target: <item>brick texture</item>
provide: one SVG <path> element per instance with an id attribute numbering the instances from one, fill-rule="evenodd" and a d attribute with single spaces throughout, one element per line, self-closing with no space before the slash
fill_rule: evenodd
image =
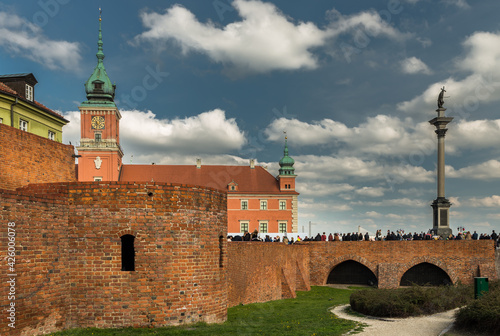
<path id="1" fill-rule="evenodd" d="M 377 276 L 379 288 L 397 288 L 404 273 L 417 264 L 427 262 L 439 267 L 448 274 L 453 283 L 461 282 L 467 284 L 472 283 L 475 276 L 487 277 L 493 280 L 497 278 L 495 266 L 495 255 L 494 242 L 490 240 L 483 240 L 471 241 L 462 240 L 460 241 L 379 241 L 373 242 L 369 241 L 351 242 L 305 242 L 300 244 L 307 245 L 309 249 L 311 285 L 324 285 L 331 271 L 339 264 L 347 260 L 355 260 L 368 268 Z"/>
<path id="2" fill-rule="evenodd" d="M 14 191 L 0 190 L 0 261 L 7 257 L 8 233 L 7 222 L 16 222 L 16 293 L 16 329 L 10 329 L 4 321 L 0 326 L 0 335 L 35 335 L 75 327 L 120 327 L 124 326 L 149 327 L 199 322 L 222 322 L 226 319 L 227 295 L 226 264 L 226 240 L 218 237 L 225 237 L 227 228 L 226 194 L 212 189 L 181 185 L 88 182 L 84 183 L 46 184 L 31 185 Z M 121 237 L 125 234 L 135 235 L 135 271 L 121 271 Z M 0 305 L 4 314 L 9 303 L 7 286 L 2 286 L 0 293 Z M 6 284 L 8 277 L 7 260 L 0 265 L 0 282 Z"/>
<path id="3" fill-rule="evenodd" d="M 30 183 L 61 182 L 69 182 L 76 181 L 75 172 L 75 160 L 72 156 L 74 153 L 74 147 L 70 145 L 66 145 L 26 132 L 17 129 L 0 123 L 0 188 L 13 190 L 20 186 L 24 186 Z"/>
<path id="4" fill-rule="evenodd" d="M 309 259 L 307 246 L 293 245 L 286 245 L 282 243 L 248 242 L 229 242 L 228 247 L 228 303 L 230 307 L 237 305 L 296 297 L 296 290 L 309 290 Z"/>

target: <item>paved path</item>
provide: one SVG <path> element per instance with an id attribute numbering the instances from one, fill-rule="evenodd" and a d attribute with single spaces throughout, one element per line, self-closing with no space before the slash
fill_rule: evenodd
<path id="1" fill-rule="evenodd" d="M 372 336 L 439 336 L 450 328 L 454 320 L 454 316 L 456 309 L 441 313 L 421 317 L 401 318 L 389 318 L 363 317 L 359 317 L 348 314 L 344 311 L 350 304 L 335 307 L 332 312 L 340 318 L 352 320 L 364 323 L 370 326 L 364 327 L 364 331 L 355 335 Z"/>

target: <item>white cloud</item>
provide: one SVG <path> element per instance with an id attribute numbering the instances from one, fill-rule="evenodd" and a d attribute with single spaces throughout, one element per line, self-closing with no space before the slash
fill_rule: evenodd
<path id="1" fill-rule="evenodd" d="M 317 67 L 317 60 L 309 49 L 324 45 L 328 33 L 309 22 L 292 23 L 274 4 L 257 1 L 234 0 L 233 5 L 243 20 L 231 23 L 221 28 L 210 22 L 202 23 L 187 9 L 176 4 L 163 14 L 154 13 L 142 13 L 141 18 L 144 25 L 148 30 L 135 38 L 136 41 L 163 41 L 169 39 L 175 39 L 180 45 L 183 52 L 196 51 L 206 54 L 215 62 L 236 66 L 242 72 L 265 72 L 278 69 L 313 69 Z"/>
<path id="2" fill-rule="evenodd" d="M 380 187 L 366 187 L 366 186 L 356 190 L 356 193 L 363 196 L 374 197 L 379 197 L 384 196 L 385 189 Z"/>
<path id="3" fill-rule="evenodd" d="M 408 101 L 402 102 L 398 105 L 398 110 L 408 113 L 422 113 L 422 111 L 429 111 L 429 113 L 437 107 L 437 98 L 440 92 L 440 88 L 445 86 L 449 97 L 445 99 L 445 107 L 450 107 L 454 114 L 465 118 L 478 109 L 480 103 L 484 103 L 500 101 L 500 33 L 476 32 L 467 38 L 463 43 L 464 48 L 466 52 L 464 56 L 454 61 L 455 68 L 466 76 L 460 79 L 451 77 L 430 85 L 422 94 Z"/>
<path id="4" fill-rule="evenodd" d="M 339 154 L 372 154 L 378 156 L 390 156 L 409 155 L 416 156 L 427 155 L 433 152 L 436 147 L 434 140 L 432 128 L 427 122 L 416 123 L 410 118 L 403 119 L 386 115 L 378 115 L 369 118 L 358 126 L 350 128 L 344 124 L 330 119 L 325 119 L 308 123 L 293 119 L 280 118 L 273 121 L 264 131 L 270 141 L 282 141 L 280 135 L 283 129 L 287 131 L 289 143 L 297 146 L 312 145 L 325 145 L 340 144 Z"/>
<path id="5" fill-rule="evenodd" d="M 42 31 L 39 27 L 20 17 L 14 14 L 5 12 L 0 12 L 0 47 L 9 52 L 16 57 L 23 57 L 43 65 L 50 69 L 61 69 L 76 72 L 80 70 L 79 65 L 81 58 L 81 52 L 79 44 L 75 42 L 59 41 L 52 40 L 43 35 Z"/>
<path id="6" fill-rule="evenodd" d="M 492 195 L 491 197 L 479 198 L 471 198 L 467 204 L 470 206 L 475 207 L 500 207 L 500 196 L 496 195 Z"/>
<path id="7" fill-rule="evenodd" d="M 500 179 L 500 162 L 492 159 L 477 165 L 473 165 L 456 170 L 450 166 L 446 166 L 446 176 L 453 178 L 461 178 L 472 179 L 485 180 Z"/>
<path id="8" fill-rule="evenodd" d="M 333 183 L 316 182 L 310 181 L 305 182 L 307 183 L 297 182 L 297 190 L 300 190 L 301 196 L 308 196 L 321 197 L 329 195 L 333 195 L 354 190 L 355 187 L 346 183 L 339 183 L 341 184 Z"/>
<path id="9" fill-rule="evenodd" d="M 466 0 L 443 0 L 445 4 L 452 5 L 456 6 L 462 9 L 469 9 L 470 7 Z"/>
<path id="10" fill-rule="evenodd" d="M 231 3 L 242 19 L 220 27 L 211 22 L 202 23 L 187 9 L 179 5 L 174 5 L 162 14 L 154 12 L 140 14 L 146 31 L 135 37 L 134 42 L 148 41 L 156 43 L 171 40 L 176 40 L 185 55 L 192 50 L 205 54 L 215 62 L 226 65 L 241 73 L 255 72 L 262 73 L 277 70 L 315 69 L 319 66 L 317 58 L 313 53 L 313 49 L 326 46 L 328 42 L 343 34 L 357 34 L 362 31 L 372 37 L 384 36 L 394 40 L 403 40 L 409 36 L 400 32 L 389 24 L 376 12 L 372 10 L 345 16 L 334 10 L 328 13 L 332 21 L 325 29 L 321 29 L 311 22 L 295 22 L 283 13 L 273 4 L 255 0 L 250 1 L 236 0 Z"/>
<path id="11" fill-rule="evenodd" d="M 379 207 L 384 206 L 384 207 L 395 206 L 403 206 L 418 207 L 422 207 L 430 205 L 430 202 L 422 200 L 405 198 L 401 198 L 397 199 L 389 199 L 382 201 L 368 201 L 370 202 L 363 201 L 359 201 L 353 202 L 350 204 L 355 205 L 375 206 Z"/>
<path id="12" fill-rule="evenodd" d="M 365 213 L 365 216 L 373 218 L 379 218 L 383 217 L 383 215 L 375 211 L 369 211 Z"/>
<path id="13" fill-rule="evenodd" d="M 429 68 L 424 62 L 419 59 L 415 57 L 412 57 L 402 60 L 400 64 L 402 72 L 408 74 L 419 74 L 417 73 L 428 74 L 426 75 L 432 74 L 432 72 Z"/>
<path id="14" fill-rule="evenodd" d="M 245 136 L 233 118 L 227 119 L 224 112 L 220 108 L 194 116 L 181 119 L 158 119 L 152 111 L 121 111 L 123 117 L 120 122 L 120 129 L 121 145 L 129 153 L 136 153 L 135 160 L 143 160 L 161 163 L 166 158 L 180 155 L 194 161 L 193 157 L 197 155 L 208 157 L 215 155 L 223 155 L 227 158 L 223 161 L 237 161 L 236 157 L 225 155 L 229 152 L 241 149 L 246 142 Z M 80 138 L 80 112 L 68 112 L 64 115 L 70 122 L 64 129 L 64 142 L 73 141 L 77 143 Z"/>

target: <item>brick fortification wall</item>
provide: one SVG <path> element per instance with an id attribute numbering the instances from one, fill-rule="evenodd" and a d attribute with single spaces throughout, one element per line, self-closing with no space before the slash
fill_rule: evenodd
<path id="1" fill-rule="evenodd" d="M 354 260 L 369 268 L 377 276 L 379 288 L 398 288 L 401 279 L 405 272 L 415 265 L 426 262 L 436 265 L 446 272 L 454 284 L 459 281 L 465 284 L 471 284 L 475 276 L 487 277 L 493 280 L 497 278 L 495 266 L 495 255 L 494 242 L 490 240 L 481 240 L 471 241 L 462 240 L 458 241 L 403 241 L 319 242 L 301 243 L 309 247 L 311 285 L 324 285 L 332 269 L 339 264 L 347 260 Z"/>
<path id="2" fill-rule="evenodd" d="M 35 335 L 75 327 L 161 326 L 197 322 L 223 322 L 227 317 L 226 240 L 218 238 L 227 234 L 226 195 L 220 191 L 183 185 L 88 182 L 32 185 L 13 192 L 0 189 L 0 261 L 0 281 L 3 285 L 0 291 L 0 304 L 2 311 L 1 335 Z M 15 278 L 16 301 L 9 300 L 7 253 L 9 222 L 15 222 L 16 243 Z M 135 271 L 121 271 L 121 235 L 130 234 L 135 236 Z M 10 329 L 6 322 L 6 309 L 11 302 L 16 302 L 16 329 Z"/>
<path id="3" fill-rule="evenodd" d="M 237 305 L 296 297 L 295 290 L 309 290 L 309 262 L 307 246 L 293 245 L 286 245 L 282 243 L 247 242 L 229 242 L 228 247 L 228 303 L 229 307 Z"/>
<path id="4" fill-rule="evenodd" d="M 33 183 L 60 182 L 69 182 L 76 181 L 75 172 L 75 160 L 72 156 L 74 153 L 74 147 L 70 145 L 66 145 L 26 132 L 17 129 L 0 123 L 0 188 L 13 190 L 18 187 Z"/>

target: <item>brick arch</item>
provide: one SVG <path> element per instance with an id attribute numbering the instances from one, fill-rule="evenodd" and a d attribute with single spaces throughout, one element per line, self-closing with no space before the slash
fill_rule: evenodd
<path id="1" fill-rule="evenodd" d="M 117 232 L 117 236 L 115 237 L 119 240 L 117 241 L 120 242 L 120 238 L 124 235 L 131 235 L 135 237 L 135 243 L 137 247 L 140 246 L 145 243 L 145 234 L 138 230 L 133 230 L 129 228 L 127 228 L 121 230 Z"/>
<path id="2" fill-rule="evenodd" d="M 361 264 L 371 270 L 377 279 L 378 282 L 378 276 L 376 266 L 372 265 L 367 259 L 353 254 L 348 254 L 346 255 L 340 256 L 336 258 L 331 259 L 329 263 L 327 263 L 323 269 L 321 276 L 323 286 L 327 283 L 328 277 L 332 270 L 341 263 L 345 261 L 352 260 L 357 262 Z"/>
<path id="3" fill-rule="evenodd" d="M 409 262 L 405 264 L 402 264 L 400 270 L 397 275 L 398 283 L 400 283 L 403 275 L 410 269 L 414 266 L 423 263 L 428 263 L 440 268 L 449 276 L 453 284 L 456 284 L 458 281 L 458 277 L 453 270 L 447 267 L 445 263 L 438 258 L 429 256 L 421 256 L 419 257 L 415 257 Z"/>

